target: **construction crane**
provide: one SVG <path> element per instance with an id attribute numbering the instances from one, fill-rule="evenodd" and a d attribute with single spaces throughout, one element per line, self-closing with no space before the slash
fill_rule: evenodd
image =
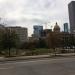
<path id="1" fill-rule="evenodd" d="M 46 22 L 45 25 L 45 29 L 49 28 L 47 27 L 51 25 L 49 23 L 51 22 Z"/>

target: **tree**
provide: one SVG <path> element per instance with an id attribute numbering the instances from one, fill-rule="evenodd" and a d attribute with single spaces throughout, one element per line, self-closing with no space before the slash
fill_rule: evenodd
<path id="1" fill-rule="evenodd" d="M 0 53 L 1 55 L 3 51 L 2 42 L 3 37 L 2 37 L 4 33 L 4 30 L 0 28 Z"/>
<path id="2" fill-rule="evenodd" d="M 11 56 L 10 51 L 11 53 L 11 48 L 16 48 L 17 47 L 18 39 L 17 35 L 16 35 L 15 31 L 10 31 L 10 29 L 5 29 L 5 30 L 2 36 L 1 44 L 3 49 L 8 50 L 9 54 L 9 56 Z"/>
<path id="3" fill-rule="evenodd" d="M 46 39 L 48 47 L 48 48 L 52 49 L 56 56 L 57 48 L 60 48 L 62 44 L 62 37 L 61 39 L 62 35 L 61 37 L 60 33 L 53 32 L 49 33 Z"/>
<path id="4" fill-rule="evenodd" d="M 46 39 L 40 38 L 37 43 L 36 46 L 38 48 L 48 48 L 45 40 Z"/>
<path id="5" fill-rule="evenodd" d="M 73 48 L 71 47 L 75 46 L 75 38 L 74 34 L 67 34 L 69 35 L 65 34 L 64 37 L 64 47 L 68 48 L 67 47 Z"/>

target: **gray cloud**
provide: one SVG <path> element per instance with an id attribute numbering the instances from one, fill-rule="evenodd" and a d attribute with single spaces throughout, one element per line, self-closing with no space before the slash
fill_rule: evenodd
<path id="1" fill-rule="evenodd" d="M 29 28 L 29 34 L 31 34 L 30 32 L 33 30 L 31 29 L 34 24 L 43 24 L 49 21 L 51 22 L 51 24 L 55 23 L 55 21 L 58 21 L 61 27 L 63 22 L 68 22 L 68 3 L 73 0 L 0 0 L 0 15 L 2 18 L 6 18 L 6 22 L 5 23 L 9 24 L 7 25 L 12 25 L 16 26 L 14 25 L 24 26 Z"/>

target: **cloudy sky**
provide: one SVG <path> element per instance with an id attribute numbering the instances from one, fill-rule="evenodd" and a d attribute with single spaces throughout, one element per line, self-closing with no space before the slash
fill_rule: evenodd
<path id="1" fill-rule="evenodd" d="M 0 17 L 3 18 L 3 19 L 7 25 L 16 26 L 20 26 L 29 28 L 28 29 L 29 36 L 32 34 L 33 30 L 33 25 L 43 25 L 45 29 L 45 27 L 46 25 L 44 24 L 47 24 L 47 28 L 49 28 L 54 25 L 56 21 L 57 21 L 61 28 L 62 30 L 63 26 L 63 23 L 68 22 L 68 3 L 73 0 L 0 0 Z"/>

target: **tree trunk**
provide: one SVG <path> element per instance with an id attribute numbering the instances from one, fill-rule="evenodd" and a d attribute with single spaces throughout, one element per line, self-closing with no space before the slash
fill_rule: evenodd
<path id="1" fill-rule="evenodd" d="M 8 56 L 10 57 L 11 56 L 10 47 L 9 50 Z"/>

